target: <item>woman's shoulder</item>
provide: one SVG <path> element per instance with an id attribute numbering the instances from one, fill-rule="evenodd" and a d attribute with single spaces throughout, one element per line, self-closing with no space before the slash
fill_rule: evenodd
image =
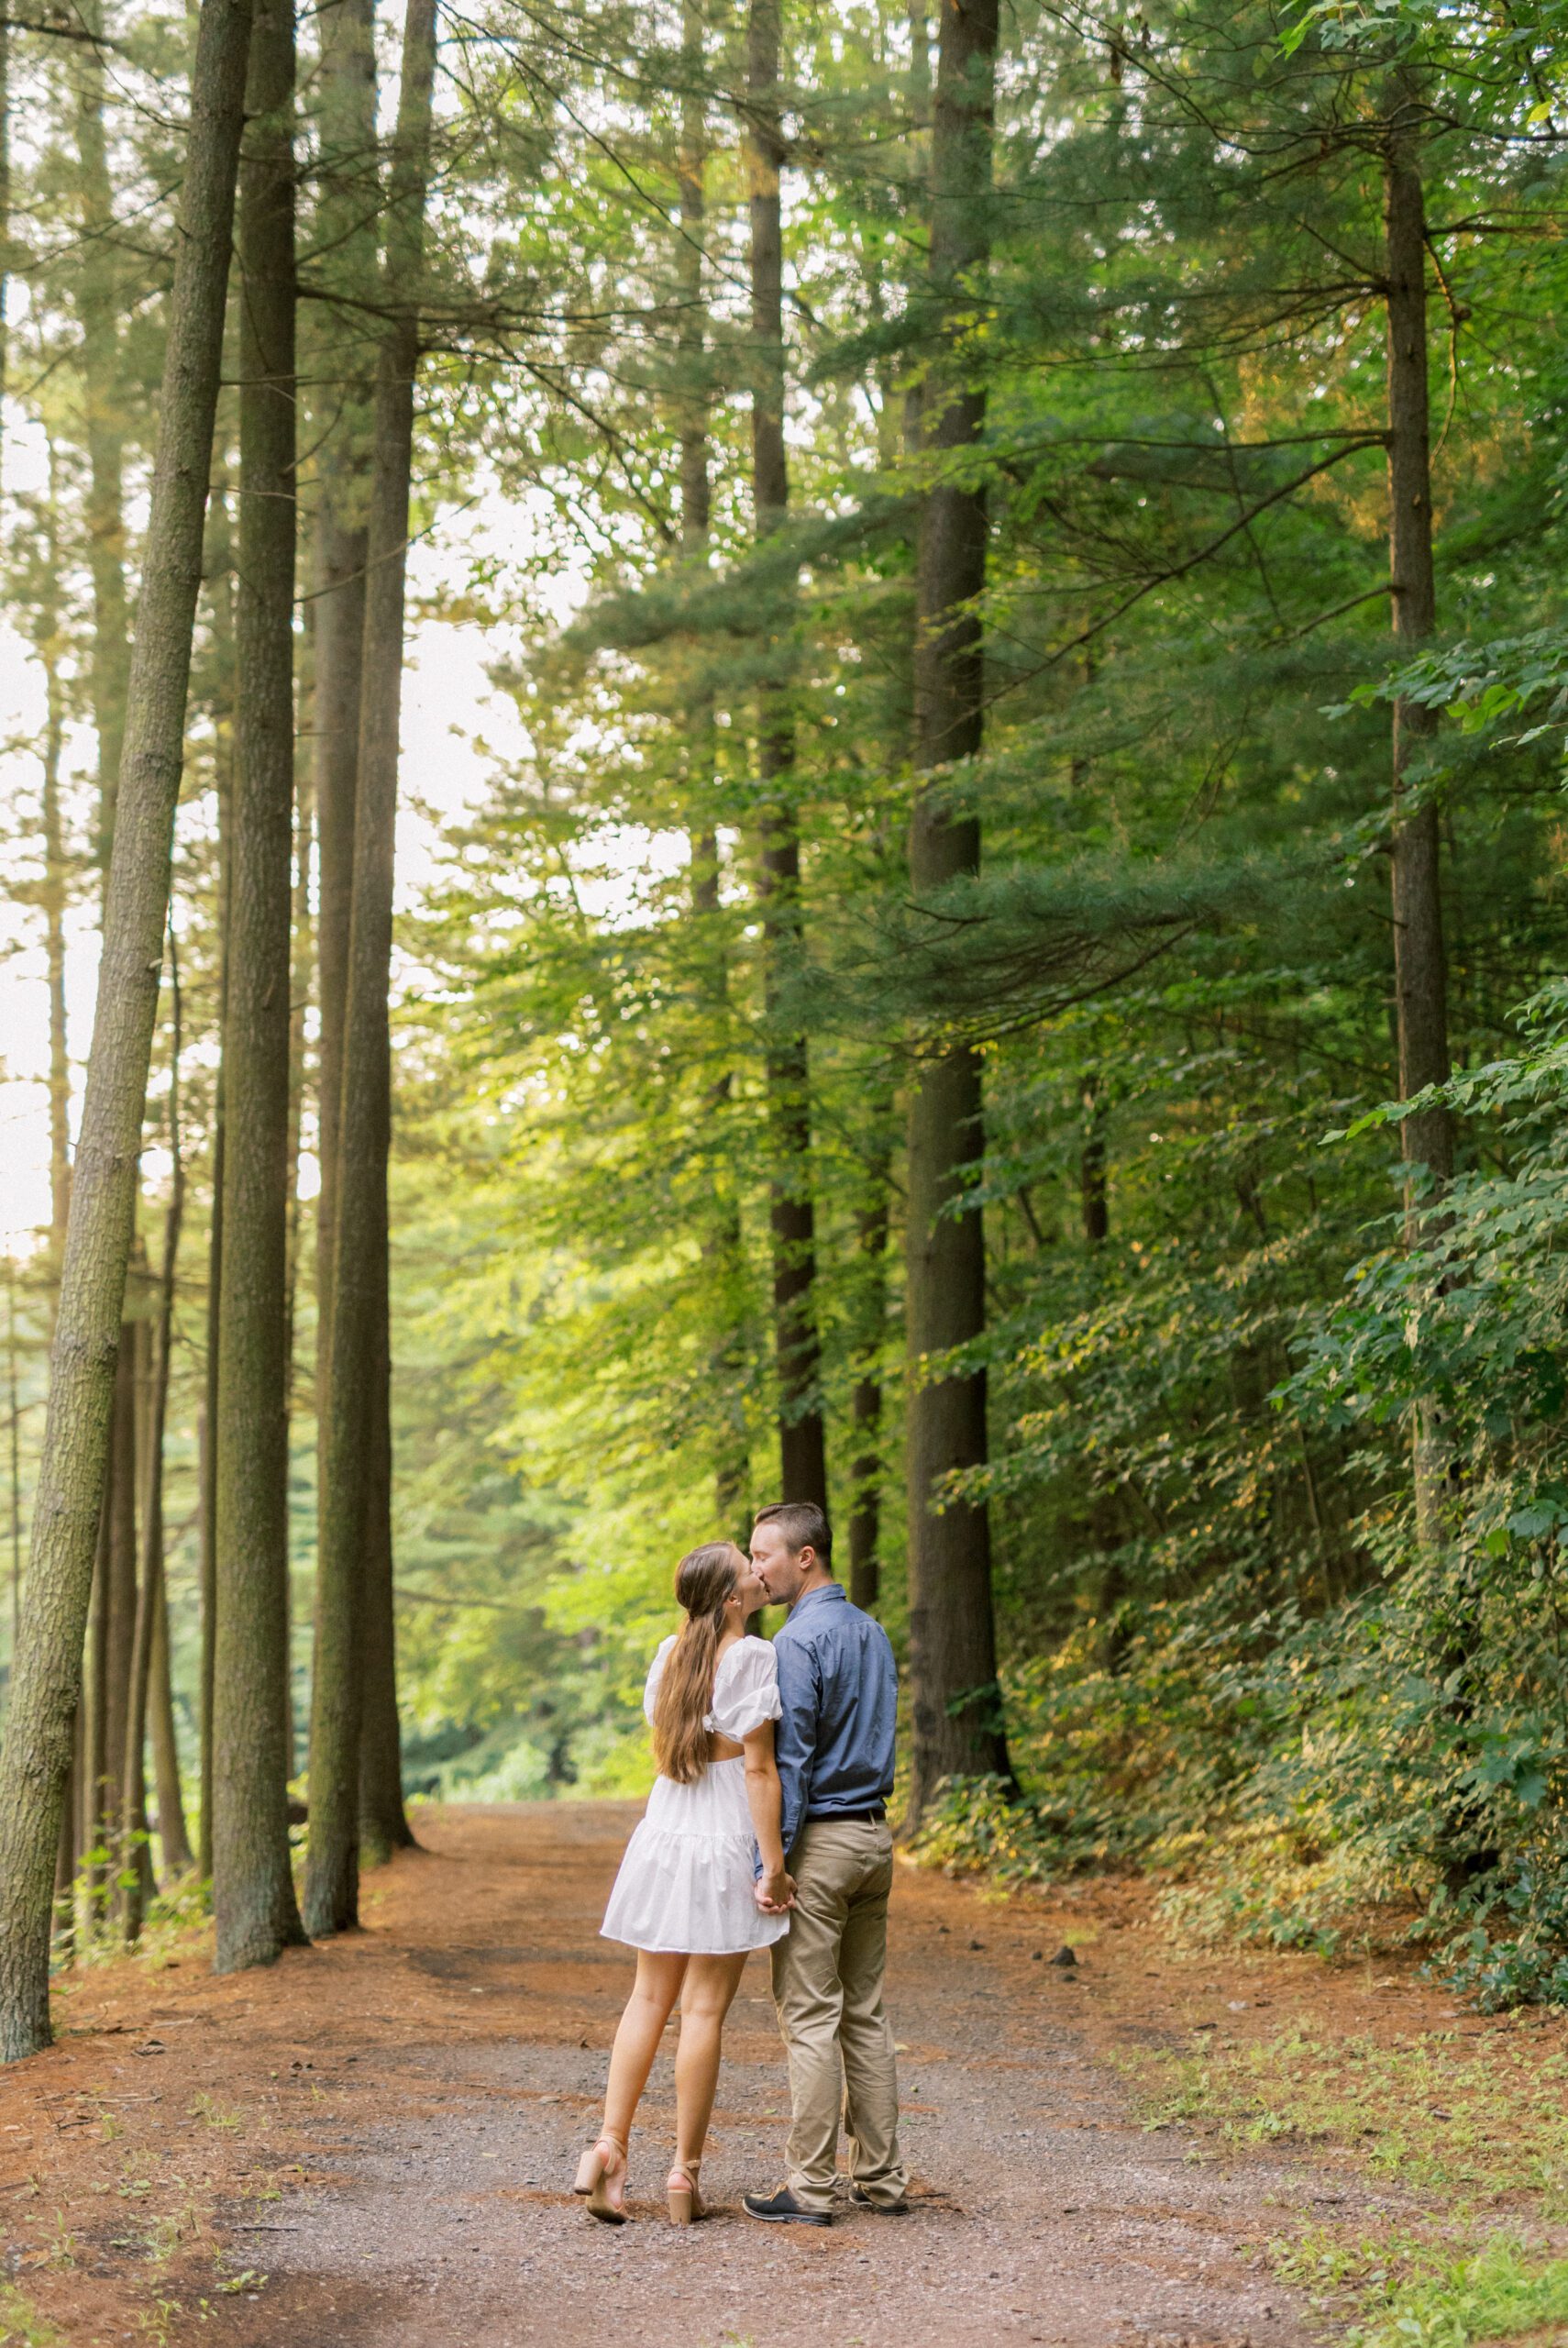
<path id="1" fill-rule="evenodd" d="M 655 1652 L 652 1661 L 656 1664 L 665 1661 L 672 1651 L 677 1643 L 678 1634 L 671 1634 L 663 1638 Z"/>
<path id="2" fill-rule="evenodd" d="M 728 1646 L 719 1659 L 718 1675 L 722 1678 L 740 1669 L 753 1675 L 776 1670 L 776 1657 L 771 1641 L 746 1633 Z"/>

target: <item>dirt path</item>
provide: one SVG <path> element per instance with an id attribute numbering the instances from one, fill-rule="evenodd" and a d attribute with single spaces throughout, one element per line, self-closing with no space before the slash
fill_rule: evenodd
<path id="1" fill-rule="evenodd" d="M 889 1987 L 919 2213 L 902 2223 L 847 2213 L 830 2232 L 756 2228 L 737 2211 L 741 2191 L 779 2177 L 787 2090 L 762 1959 L 747 1972 L 730 2033 L 707 2180 L 723 2214 L 687 2234 L 669 2230 L 657 2199 L 673 2122 L 668 2059 L 661 2057 L 633 2147 L 635 2224 L 616 2233 L 588 2221 L 568 2191 L 578 2148 L 593 2132 L 606 2051 L 630 1975 L 624 1953 L 594 1937 L 607 1885 L 635 1811 L 610 1804 L 427 1811 L 419 1828 L 425 1845 L 375 1878 L 367 1932 L 255 1975 L 216 1983 L 190 1956 L 155 1985 L 126 1965 L 83 1977 L 61 2047 L 0 2079 L 0 2185 L 11 2270 L 31 2302 L 72 2343 L 196 2336 L 215 2348 L 889 2348 L 1148 2342 L 1168 2348 L 1291 2348 L 1309 2337 L 1304 2315 L 1255 2256 L 1291 2212 L 1345 2198 L 1345 2183 L 1291 2155 L 1198 2163 L 1190 2136 L 1139 2128 L 1118 2076 L 1092 2054 L 1088 2012 L 1126 1966 L 1092 1948 L 1077 1974 L 1055 1968 L 1038 1908 L 988 1905 L 942 1877 L 900 1870 Z"/>

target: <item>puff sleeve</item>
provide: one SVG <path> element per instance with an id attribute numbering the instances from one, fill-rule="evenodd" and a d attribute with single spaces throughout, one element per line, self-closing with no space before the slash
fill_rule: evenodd
<path id="1" fill-rule="evenodd" d="M 729 1650 L 722 1660 L 715 1685 L 710 1722 L 720 1733 L 738 1743 L 767 1722 L 780 1718 L 777 1660 L 772 1643 L 748 1634 Z"/>
<path id="2" fill-rule="evenodd" d="M 676 1643 L 674 1634 L 665 1638 L 657 1649 L 650 1666 L 646 1684 L 643 1706 L 646 1719 L 651 1727 L 653 1722 L 658 1690 L 665 1667 Z"/>

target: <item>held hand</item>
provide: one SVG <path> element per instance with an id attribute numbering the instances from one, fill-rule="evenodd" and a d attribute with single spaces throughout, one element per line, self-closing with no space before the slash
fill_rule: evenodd
<path id="1" fill-rule="evenodd" d="M 774 1872 L 765 1873 L 755 1885 L 755 1896 L 757 1906 L 764 1913 L 776 1914 L 786 1912 L 794 1905 L 796 1888 L 794 1880 L 783 1867 Z"/>

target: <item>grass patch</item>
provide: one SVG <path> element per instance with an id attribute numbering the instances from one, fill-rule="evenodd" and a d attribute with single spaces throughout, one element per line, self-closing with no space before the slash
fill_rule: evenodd
<path id="1" fill-rule="evenodd" d="M 1148 2126 L 1182 2122 L 1239 2144 L 1294 2140 L 1333 2147 L 1381 2179 L 1472 2201 L 1529 2191 L 1547 2220 L 1568 2216 L 1568 2054 L 1541 2048 L 1529 2025 L 1498 2024 L 1479 2042 L 1449 2032 L 1424 2032 L 1394 2045 L 1296 2026 L 1252 2044 L 1123 2055 L 1122 2066 L 1141 2089 Z"/>
<path id="2" fill-rule="evenodd" d="M 1403 2235 L 1351 2246 L 1320 2231 L 1294 2243 L 1274 2245 L 1271 2262 L 1283 2277 L 1309 2291 L 1320 2311 L 1353 2307 L 1359 2317 L 1347 2334 L 1348 2348 L 1476 2348 L 1568 2326 L 1568 2259 L 1543 2259 L 1516 2236 L 1497 2236 L 1463 2253 Z"/>
<path id="3" fill-rule="evenodd" d="M 32 2304 L 20 2291 L 10 2286 L 0 2286 L 0 2348 L 67 2348 L 62 2334 L 38 2313 Z"/>
<path id="4" fill-rule="evenodd" d="M 1568 2219 L 1568 2054 L 1544 2045 L 1529 2023 L 1496 2023 L 1480 2038 L 1442 2031 L 1416 2033 L 1394 2043 L 1296 2025 L 1261 2042 L 1123 2055 L 1120 2066 L 1138 2085 L 1147 2127 L 1177 2126 L 1237 2147 L 1294 2141 L 1422 2197 L 1423 2213 L 1353 2239 L 1345 2230 L 1318 2224 L 1269 2245 L 1269 2265 L 1283 2279 L 1305 2290 L 1353 2348 L 1470 2348 L 1532 2337 L 1552 2339 L 1568 2326 L 1568 2260 L 1517 2232 L 1493 2232 L 1481 2213 L 1502 2199 L 1529 2197 L 1529 2231 Z"/>

